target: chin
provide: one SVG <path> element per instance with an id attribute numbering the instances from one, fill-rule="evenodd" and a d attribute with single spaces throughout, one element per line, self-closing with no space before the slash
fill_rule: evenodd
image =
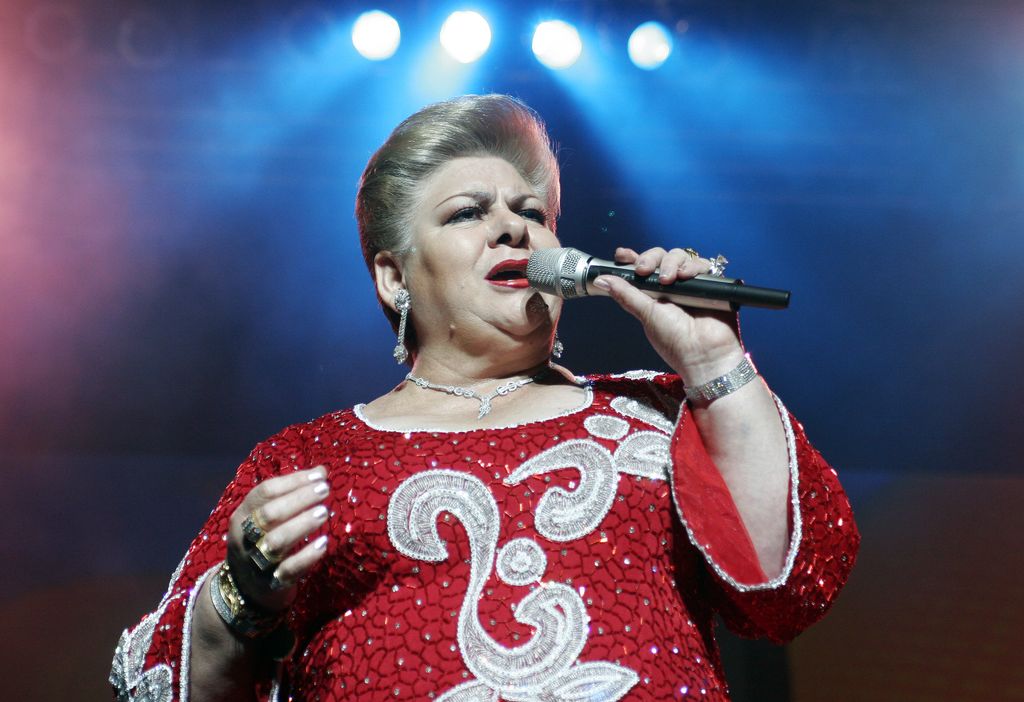
<path id="1" fill-rule="evenodd" d="M 548 337 L 553 333 L 554 322 L 548 314 L 542 315 L 518 315 L 513 317 L 496 320 L 494 326 L 510 337 L 525 342 L 529 342 L 535 339 Z"/>
<path id="2" fill-rule="evenodd" d="M 492 308 L 493 315 L 489 324 L 503 332 L 507 336 L 523 342 L 530 342 L 536 338 L 547 338 L 552 334 L 561 308 L 561 299 L 546 295 L 527 289 L 522 295 L 506 296 Z"/>

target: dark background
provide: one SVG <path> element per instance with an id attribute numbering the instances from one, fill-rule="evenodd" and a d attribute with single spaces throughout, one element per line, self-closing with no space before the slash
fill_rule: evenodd
<path id="1" fill-rule="evenodd" d="M 352 210 L 356 183 L 365 161 L 400 119 L 427 103 L 465 92 L 508 92 L 541 112 L 560 146 L 563 171 L 562 242 L 606 257 L 615 246 L 687 245 L 731 258 L 730 273 L 762 285 L 793 289 L 791 310 L 744 312 L 744 338 L 760 369 L 840 472 L 865 535 L 861 562 L 832 616 L 783 650 L 725 640 L 736 700 L 1024 700 L 1024 604 L 1021 374 L 1024 195 L 1024 3 L 991 1 L 663 2 L 532 2 L 480 5 L 495 34 L 489 54 L 463 67 L 440 55 L 435 34 L 453 4 L 381 2 L 403 25 L 402 45 L 392 60 L 370 64 L 352 50 L 348 31 L 364 3 L 53 2 L 5 1 L 0 6 L 0 558 L 0 663 L 10 699 L 106 699 L 105 677 L 119 630 L 155 604 L 182 551 L 251 445 L 282 426 L 375 397 L 400 381 L 390 356 L 393 341 L 361 261 Z M 661 366 L 634 323 L 604 299 L 570 303 L 561 326 L 567 365 L 578 373 Z M 576 22 L 586 47 L 578 65 L 557 74 L 538 64 L 528 49 L 533 25 L 552 16 Z M 661 69 L 645 73 L 629 64 L 624 45 L 634 25 L 657 18 L 674 31 L 675 52 Z"/>

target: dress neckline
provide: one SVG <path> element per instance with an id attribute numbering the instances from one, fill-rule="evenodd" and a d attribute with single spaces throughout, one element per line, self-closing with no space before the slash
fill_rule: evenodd
<path id="1" fill-rule="evenodd" d="M 436 434 L 464 434 L 476 432 L 497 431 L 519 428 L 543 423 L 577 414 L 588 409 L 593 404 L 593 383 L 591 379 L 581 376 L 574 376 L 577 386 L 583 388 L 585 395 L 583 401 L 578 405 L 563 412 L 541 418 L 505 425 L 458 429 L 447 429 L 424 427 L 406 428 L 400 429 L 384 427 L 366 417 L 363 411 L 366 403 L 359 403 L 353 406 L 353 413 L 360 422 L 369 428 L 381 432 L 403 434 L 425 433 Z"/>

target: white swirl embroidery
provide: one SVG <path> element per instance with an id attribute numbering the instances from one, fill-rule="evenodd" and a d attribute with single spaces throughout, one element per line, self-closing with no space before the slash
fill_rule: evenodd
<path id="1" fill-rule="evenodd" d="M 610 510 L 617 492 L 620 474 L 625 473 L 660 480 L 669 480 L 670 436 L 674 428 L 671 422 L 658 410 L 636 399 L 619 397 L 612 400 L 611 407 L 621 414 L 644 422 L 659 431 L 637 431 L 623 439 L 613 454 L 592 439 L 577 439 L 564 442 L 542 452 L 519 466 L 504 481 L 506 485 L 515 485 L 530 477 L 568 468 L 576 469 L 579 473 L 580 485 L 571 492 L 561 487 L 548 488 L 538 503 L 535 518 L 535 527 L 542 536 L 556 542 L 567 542 L 581 538 L 595 530 Z M 622 419 L 609 415 L 597 415 L 587 419 L 584 424 L 588 431 L 599 438 L 623 437 L 629 425 Z"/>
<path id="2" fill-rule="evenodd" d="M 147 653 L 151 645 L 156 626 L 171 600 L 166 600 L 156 611 L 146 616 L 131 632 L 127 630 L 123 632 L 117 645 L 109 679 L 115 690 L 118 702 L 170 702 L 173 697 L 173 675 L 170 667 L 165 664 L 158 664 L 143 672 Z"/>
<path id="3" fill-rule="evenodd" d="M 463 684 L 456 686 L 437 698 L 439 702 L 499 702 L 498 692 L 479 680 L 474 680 Z"/>
<path id="4" fill-rule="evenodd" d="M 619 418 L 607 415 L 595 415 L 586 418 L 584 421 L 584 426 L 590 434 L 596 437 L 605 439 L 616 440 L 620 439 L 628 433 L 630 427 L 627 422 Z"/>
<path id="5" fill-rule="evenodd" d="M 610 404 L 613 409 L 621 414 L 644 422 L 667 434 L 671 435 L 674 430 L 674 422 L 653 407 L 634 398 L 626 397 L 615 397 Z"/>
<path id="6" fill-rule="evenodd" d="M 624 372 L 611 374 L 611 378 L 621 378 L 637 380 L 651 380 L 663 374 L 661 371 L 647 370 L 640 369 L 638 370 L 632 370 Z"/>
<path id="7" fill-rule="evenodd" d="M 573 702 L 584 689 L 592 702 L 615 702 L 639 680 L 634 671 L 608 662 L 575 664 L 586 642 L 589 619 L 582 599 L 570 586 L 546 581 L 521 600 L 513 617 L 536 630 L 528 642 L 512 649 L 497 642 L 480 626 L 478 604 L 494 560 L 499 528 L 499 508 L 485 484 L 473 476 L 445 468 L 417 473 L 401 483 L 390 500 L 387 518 L 388 534 L 398 551 L 411 558 L 437 562 L 447 559 L 447 548 L 437 532 L 437 519 L 442 511 L 448 511 L 462 523 L 468 535 L 470 550 L 470 578 L 458 620 L 458 641 L 464 661 L 476 679 L 446 691 L 438 702 L 496 702 L 499 696 L 512 702 Z"/>
<path id="8" fill-rule="evenodd" d="M 521 586 L 536 582 L 542 578 L 547 566 L 547 559 L 541 547 L 533 539 L 523 538 L 518 538 L 510 541 L 503 546 L 498 553 L 496 565 L 496 572 L 501 580 L 511 585 Z"/>
<path id="9" fill-rule="evenodd" d="M 540 499 L 536 508 L 535 527 L 541 535 L 553 541 L 566 542 L 578 539 L 595 530 L 611 508 L 617 489 L 619 476 L 613 464 L 612 454 L 601 445 L 591 440 L 570 440 L 554 446 L 522 464 L 504 480 L 506 485 L 515 485 L 530 477 L 566 468 L 576 468 L 579 472 L 579 486 L 571 492 L 559 487 L 548 488 Z"/>
<path id="10" fill-rule="evenodd" d="M 653 479 L 669 480 L 670 448 L 670 438 L 664 434 L 654 431 L 637 431 L 626 438 L 615 451 L 613 459 L 616 470 L 622 473 L 627 473 Z"/>
<path id="11" fill-rule="evenodd" d="M 623 668 L 619 665 L 601 661 L 579 663 L 573 667 L 568 674 L 562 676 L 553 686 L 551 699 L 560 700 L 571 700 L 575 702 L 588 702 L 620 699 L 639 679 L 631 670 L 631 676 L 622 675 Z"/>

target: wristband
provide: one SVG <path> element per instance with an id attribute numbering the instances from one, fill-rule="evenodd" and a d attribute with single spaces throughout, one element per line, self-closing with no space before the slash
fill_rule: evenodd
<path id="1" fill-rule="evenodd" d="M 738 390 L 755 378 L 758 374 L 750 358 L 749 354 L 745 354 L 743 360 L 732 370 L 727 373 L 695 387 L 684 387 L 685 396 L 692 402 L 700 402 L 707 403 L 730 394 Z"/>
<path id="2" fill-rule="evenodd" d="M 212 603 L 218 614 L 231 631 L 243 639 L 254 641 L 268 637 L 283 623 L 285 612 L 271 612 L 247 603 L 238 588 L 232 576 L 227 562 L 225 560 L 214 575 L 209 589 Z"/>

